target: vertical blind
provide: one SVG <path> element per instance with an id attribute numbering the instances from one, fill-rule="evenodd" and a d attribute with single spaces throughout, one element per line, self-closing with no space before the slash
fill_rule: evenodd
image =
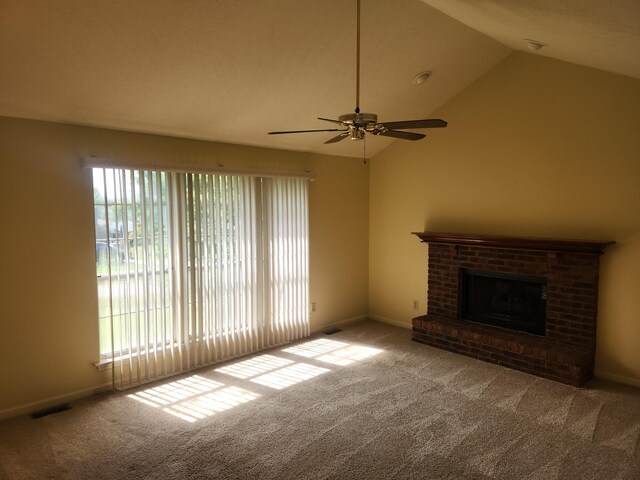
<path id="1" fill-rule="evenodd" d="M 152 171 L 127 169 L 93 168 L 101 357 L 112 362 L 114 387 L 124 388 L 301 338 L 309 334 L 308 291 L 308 184 L 306 179 Z"/>

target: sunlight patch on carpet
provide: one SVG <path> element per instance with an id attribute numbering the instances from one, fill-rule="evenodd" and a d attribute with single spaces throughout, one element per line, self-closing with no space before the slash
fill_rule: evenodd
<path id="1" fill-rule="evenodd" d="M 233 408 L 241 404 L 257 399 L 261 396 L 254 392 L 234 386 L 213 392 L 164 408 L 164 411 L 192 423 L 196 421 Z"/>
<path id="2" fill-rule="evenodd" d="M 223 383 L 197 375 L 193 375 L 173 382 L 167 383 L 132 393 L 127 397 L 192 423 L 256 399 L 262 395 L 249 390 L 235 386 L 227 386 Z M 331 371 L 331 369 L 269 354 L 263 354 L 216 368 L 215 373 L 227 375 L 241 381 L 247 381 L 277 390 L 281 390 Z M 348 366 L 380 354 L 383 350 L 361 345 L 356 345 L 322 338 L 283 349 L 283 352 L 307 358 L 311 361 L 340 366 Z"/>
<path id="3" fill-rule="evenodd" d="M 159 407 L 169 405 L 203 393 L 209 392 L 224 385 L 197 375 L 194 375 L 174 382 L 164 384 L 150 388 L 128 395 L 128 397 L 146 404 L 153 407 Z"/>
<path id="4" fill-rule="evenodd" d="M 260 376 L 252 379 L 250 381 L 259 384 L 279 390 L 309 379 L 330 371 L 330 369 L 315 366 L 303 363 L 298 363 Z"/>
<path id="5" fill-rule="evenodd" d="M 354 363 L 379 354 L 384 350 L 382 350 L 370 347 L 356 345 L 352 345 L 345 348 L 333 351 L 327 354 L 317 357 L 317 360 L 332 364 L 343 366 L 349 365 Z"/>
<path id="6" fill-rule="evenodd" d="M 233 376 L 240 379 L 246 379 L 290 364 L 295 362 L 291 360 L 271 355 L 261 355 L 249 359 L 224 366 L 215 370 L 215 371 Z"/>
<path id="7" fill-rule="evenodd" d="M 224 384 L 196 375 L 194 375 L 183 379 L 143 390 L 127 395 L 132 399 L 155 408 L 160 408 L 165 412 L 190 422 L 205 418 L 258 398 L 261 396 L 252 391 L 233 386 L 224 388 Z"/>
<path id="8" fill-rule="evenodd" d="M 284 352 L 293 354 L 309 358 L 313 358 L 350 345 L 347 343 L 325 339 L 318 339 L 281 350 Z"/>

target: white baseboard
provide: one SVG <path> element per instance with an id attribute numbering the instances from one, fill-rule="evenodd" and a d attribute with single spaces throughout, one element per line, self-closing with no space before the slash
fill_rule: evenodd
<path id="1" fill-rule="evenodd" d="M 616 382 L 634 386 L 640 387 L 640 379 L 601 371 L 595 371 L 594 375 L 598 378 L 615 381 Z"/>
<path id="2" fill-rule="evenodd" d="M 412 324 L 410 323 L 402 322 L 384 317 L 379 316 L 375 315 L 369 315 L 368 318 L 377 321 L 388 324 L 407 329 L 412 329 Z"/>
<path id="3" fill-rule="evenodd" d="M 33 413 L 42 410 L 90 396 L 102 390 L 111 388 L 111 382 L 104 384 L 52 397 L 3 410 L 0 410 L 0 421 L 5 419 Z"/>
<path id="4" fill-rule="evenodd" d="M 315 327 L 311 330 L 311 334 L 319 333 L 329 328 L 336 327 L 344 326 L 363 320 L 367 319 L 372 317 L 366 315 L 358 315 L 360 316 L 353 317 L 317 327 Z"/>
<path id="5" fill-rule="evenodd" d="M 6 419 L 29 414 L 42 410 L 90 396 L 94 394 L 98 391 L 111 388 L 111 383 L 109 383 L 88 388 L 52 397 L 11 408 L 0 410 L 0 421 Z M 328 328 L 348 325 L 369 318 L 366 314 L 346 319 L 329 324 L 320 326 L 311 330 L 311 334 L 320 332 Z"/>

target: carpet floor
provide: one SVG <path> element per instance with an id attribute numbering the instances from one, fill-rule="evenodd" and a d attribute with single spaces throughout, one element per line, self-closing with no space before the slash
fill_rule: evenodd
<path id="1" fill-rule="evenodd" d="M 333 335 L 319 334 L 293 344 L 119 393 L 100 395 L 70 404 L 72 409 L 40 418 L 20 417 L 0 423 L 0 478 L 5 479 L 516 479 L 640 479 L 640 389 L 594 379 L 586 388 L 578 389 L 412 342 L 408 330 L 366 320 L 346 327 Z"/>

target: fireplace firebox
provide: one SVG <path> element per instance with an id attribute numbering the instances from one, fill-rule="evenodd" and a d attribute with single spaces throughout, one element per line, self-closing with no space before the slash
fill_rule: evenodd
<path id="1" fill-rule="evenodd" d="M 460 269 L 460 313 L 462 319 L 540 335 L 545 335 L 546 301 L 546 278 L 516 275 L 467 269 Z"/>

